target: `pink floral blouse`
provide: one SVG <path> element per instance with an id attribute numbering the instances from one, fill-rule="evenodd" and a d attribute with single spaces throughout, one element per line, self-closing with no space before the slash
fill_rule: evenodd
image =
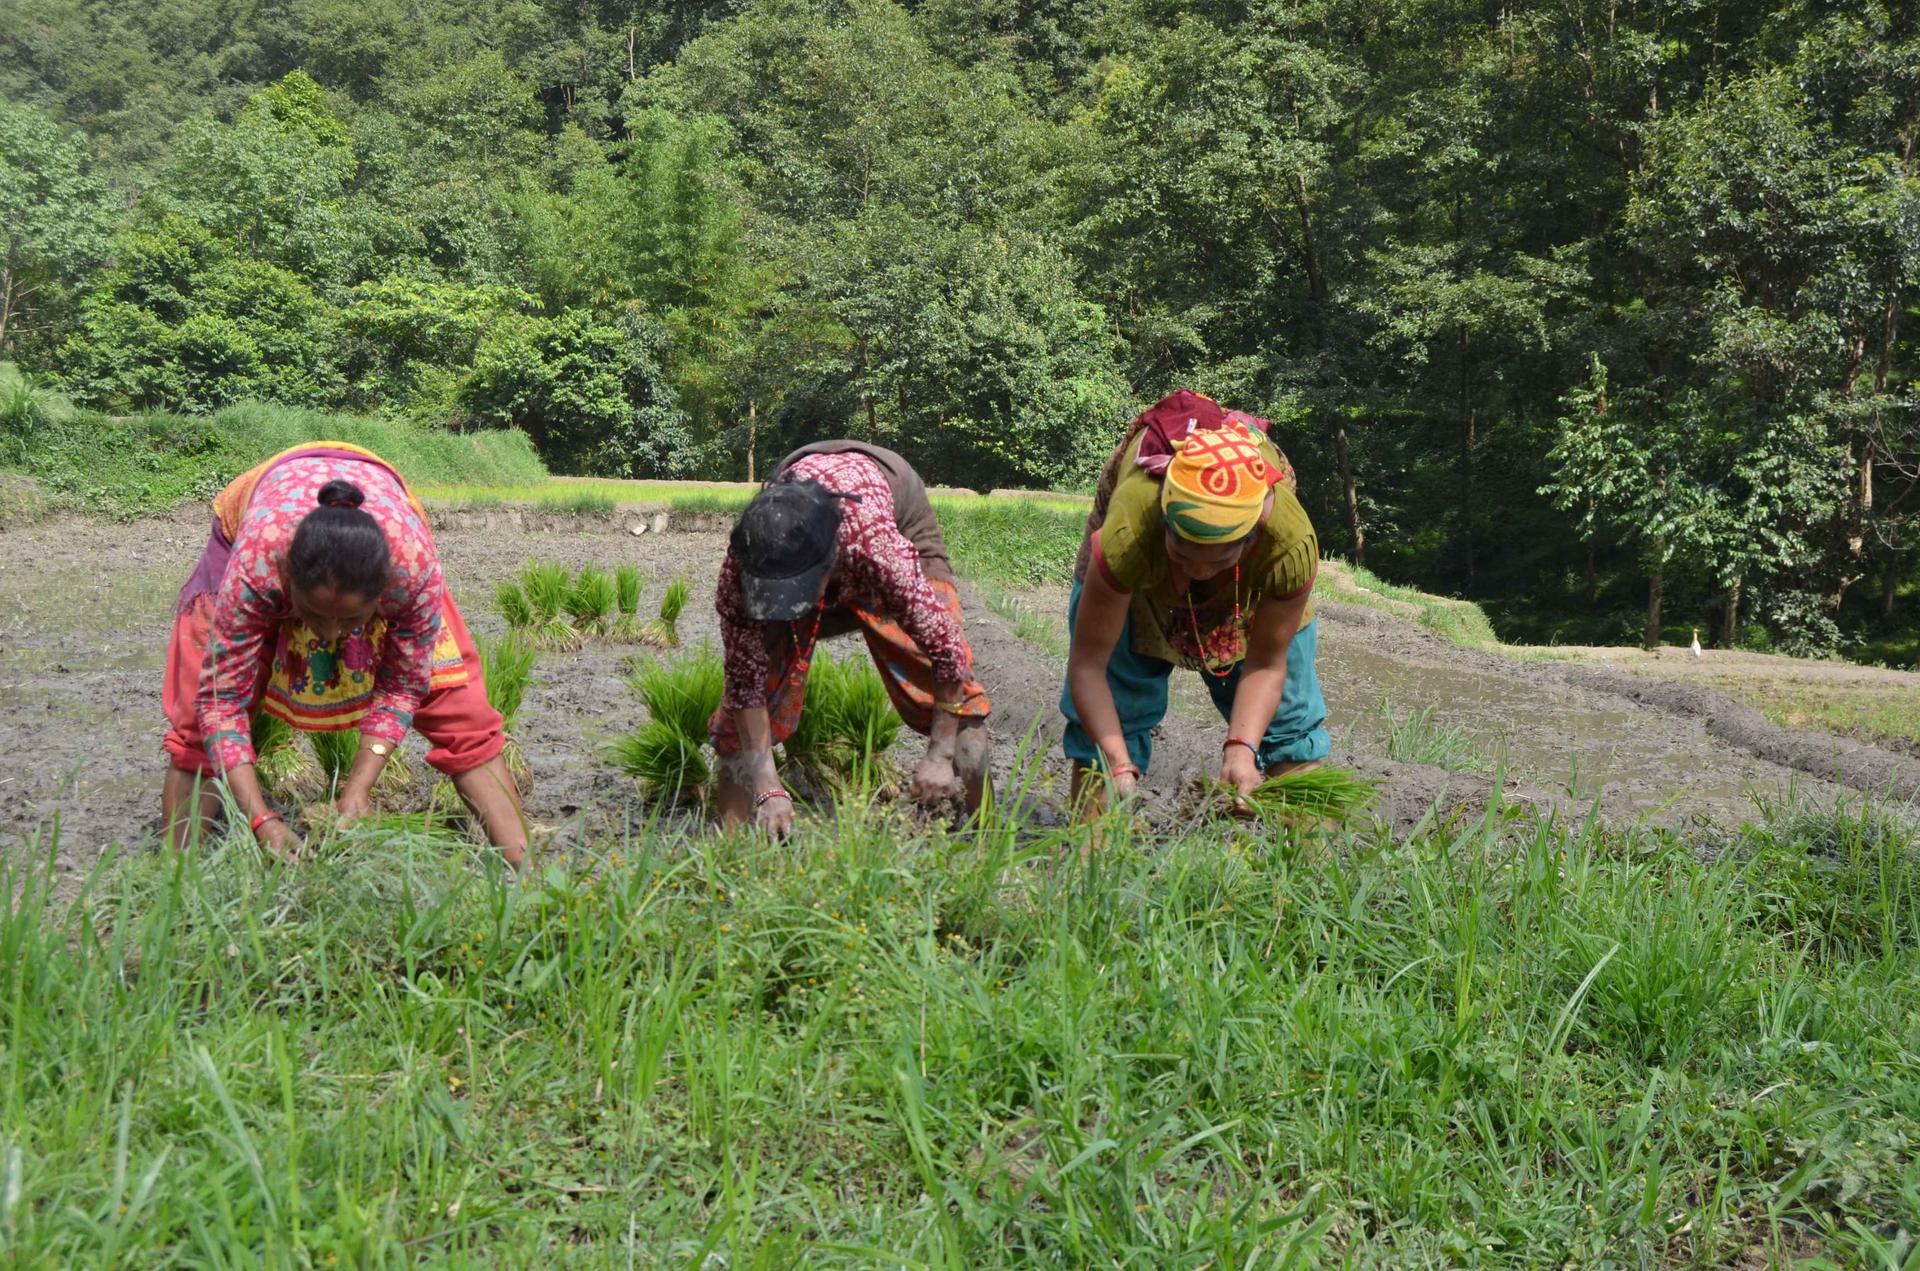
<path id="1" fill-rule="evenodd" d="M 836 493 L 858 495 L 860 502 L 844 501 L 830 585 L 842 600 L 850 598 L 899 622 L 929 658 L 937 681 L 963 684 L 971 675 L 973 657 L 949 608 L 925 577 L 916 547 L 898 528 L 892 494 L 883 471 L 875 461 L 857 453 L 811 455 L 796 462 L 780 479 L 815 480 Z M 751 620 L 745 612 L 737 562 L 730 550 L 721 568 L 715 598 L 724 647 L 725 677 L 724 708 L 735 711 L 766 706 L 769 662 L 764 625 Z"/>
<path id="2" fill-rule="evenodd" d="M 341 657 L 350 666 L 377 662 L 373 700 L 359 728 L 363 735 L 398 745 L 430 688 L 433 651 L 440 632 L 445 586 L 437 553 L 426 525 L 396 477 L 377 465 L 341 457 L 313 456 L 287 460 L 261 479 L 235 536 L 231 557 L 214 601 L 205 673 L 201 679 L 196 705 L 210 763 L 218 773 L 254 761 L 250 721 L 264 663 L 272 656 L 283 624 L 294 616 L 281 582 L 280 562 L 321 487 L 335 478 L 351 481 L 365 493 L 363 508 L 386 531 L 394 575 L 375 612 L 388 623 L 383 644 L 377 651 L 359 630 L 341 641 Z"/>

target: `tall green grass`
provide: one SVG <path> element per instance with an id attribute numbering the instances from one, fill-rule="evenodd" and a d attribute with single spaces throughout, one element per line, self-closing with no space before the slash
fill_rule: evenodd
<path id="1" fill-rule="evenodd" d="M 202 417 L 155 415 L 114 418 L 88 412 L 55 412 L 10 446 L 0 446 L 0 460 L 35 477 L 52 498 L 77 509 L 124 518 L 166 512 L 184 502 L 207 498 L 251 465 L 300 443 L 323 439 L 347 441 L 376 451 L 412 483 L 460 481 L 522 483 L 545 478 L 545 469 L 525 435 L 513 430 L 460 434 L 403 421 L 322 413 L 274 405 L 244 404 Z"/>
<path id="2" fill-rule="evenodd" d="M 783 745 L 784 757 L 808 770 L 814 777 L 834 781 L 849 779 L 869 769 L 895 745 L 903 724 L 893 707 L 884 683 L 863 650 L 852 657 L 834 657 L 827 647 L 817 648 L 808 673 L 805 704 L 796 727 Z"/>
<path id="3" fill-rule="evenodd" d="M 1382 698 L 1375 712 L 1382 728 L 1385 754 L 1391 759 L 1440 767 L 1450 772 L 1467 771 L 1487 766 L 1485 760 L 1464 728 L 1437 722 L 1435 707 L 1397 709 L 1389 699 Z"/>
<path id="4" fill-rule="evenodd" d="M 710 791 L 712 772 L 706 753 L 709 721 L 719 706 L 724 688 L 724 667 L 719 655 L 707 647 L 673 660 L 647 656 L 633 661 L 631 687 L 648 712 L 649 719 L 638 729 L 609 743 L 608 759 L 656 797 L 704 799 Z"/>
<path id="5" fill-rule="evenodd" d="M 50 894 L 52 843 L 0 860 L 0 1155 L 0 1227 L 15 1265 L 1200 1267 L 1345 1266 L 1759 1266 L 1812 1256 L 1839 1267 L 1909 1265 L 1920 1224 L 1920 882 L 1909 842 L 1854 832 L 1852 811 L 1784 810 L 1709 864 L 1679 839 L 1490 818 L 1397 841 L 1357 835 L 1137 838 L 1116 818 L 1093 853 L 1082 831 L 1036 831 L 989 813 L 969 837 L 924 836 L 851 803 L 778 845 L 750 835 L 687 840 L 662 827 L 584 846 L 513 888 L 490 876 L 488 854 L 412 832 L 378 834 L 293 871 L 265 864 L 240 841 L 107 863 L 68 905 Z"/>

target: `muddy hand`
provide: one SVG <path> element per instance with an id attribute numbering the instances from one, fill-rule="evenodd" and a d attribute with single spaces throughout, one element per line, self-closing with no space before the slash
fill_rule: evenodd
<path id="1" fill-rule="evenodd" d="M 337 805 L 337 825 L 343 828 L 350 826 L 356 821 L 369 815 L 371 811 L 370 799 L 366 793 L 350 789 L 342 792 Z"/>
<path id="2" fill-rule="evenodd" d="M 933 806 L 947 800 L 960 798 L 964 792 L 952 761 L 944 756 L 928 755 L 917 765 L 911 785 L 911 794 L 915 801 L 925 806 Z"/>
<path id="3" fill-rule="evenodd" d="M 782 794 L 766 799 L 760 803 L 755 813 L 755 827 L 776 839 L 784 839 L 792 832 L 794 820 L 794 806 L 790 796 Z"/>
<path id="4" fill-rule="evenodd" d="M 262 849 L 275 859 L 287 864 L 299 864 L 303 845 L 300 838 L 280 820 L 274 819 L 264 823 L 255 837 Z"/>
<path id="5" fill-rule="evenodd" d="M 1219 776 L 1220 782 L 1234 792 L 1233 811 L 1238 815 L 1250 815 L 1252 811 L 1246 797 L 1261 784 L 1263 777 L 1253 750 L 1241 745 L 1230 745 L 1223 752 Z"/>

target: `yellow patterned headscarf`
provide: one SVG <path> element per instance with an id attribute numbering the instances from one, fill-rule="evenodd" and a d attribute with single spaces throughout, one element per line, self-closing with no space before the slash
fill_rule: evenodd
<path id="1" fill-rule="evenodd" d="M 1180 444 L 1164 476 L 1161 498 L 1164 519 L 1177 535 L 1194 543 L 1209 544 L 1230 542 L 1248 535 L 1259 522 L 1274 475 L 1261 453 L 1257 440 L 1244 426 L 1230 425 L 1221 429 L 1194 431 Z"/>

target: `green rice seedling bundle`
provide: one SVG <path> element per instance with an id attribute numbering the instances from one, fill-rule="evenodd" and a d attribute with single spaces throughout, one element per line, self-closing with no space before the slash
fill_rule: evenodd
<path id="1" fill-rule="evenodd" d="M 609 746 L 611 761 L 651 792 L 669 799 L 689 795 L 695 798 L 704 797 L 711 775 L 711 769 L 700 743 L 680 733 L 673 726 L 655 719 Z"/>
<path id="2" fill-rule="evenodd" d="M 501 715 L 507 736 L 502 756 L 522 798 L 531 793 L 532 775 L 523 750 L 513 731 L 530 682 L 537 655 L 537 648 L 520 634 L 511 632 L 501 640 L 477 640 L 482 662 L 488 701 Z"/>
<path id="3" fill-rule="evenodd" d="M 876 671 L 862 659 L 839 661 L 821 648 L 809 670 L 806 699 L 798 726 L 785 744 L 787 756 L 824 777 L 844 777 L 887 752 L 897 739 L 901 722 Z"/>
<path id="4" fill-rule="evenodd" d="M 1343 823 L 1371 806 L 1379 796 L 1376 783 L 1346 769 L 1321 767 L 1269 778 L 1254 789 L 1246 800 L 1262 816 L 1289 822 L 1314 820 Z"/>
<path id="5" fill-rule="evenodd" d="M 690 597 L 691 587 L 686 578 L 676 578 L 667 588 L 662 598 L 658 618 L 647 624 L 647 638 L 664 647 L 678 647 L 680 643 L 677 623 Z"/>
<path id="6" fill-rule="evenodd" d="M 860 762 L 866 763 L 884 755 L 897 741 L 902 722 L 891 701 L 881 675 L 863 659 L 846 668 L 841 680 L 835 723 L 838 732 Z"/>
<path id="7" fill-rule="evenodd" d="M 834 735 L 831 707 L 821 710 L 822 704 L 835 696 L 839 667 L 826 646 L 816 646 L 808 672 L 805 701 L 795 728 L 783 744 L 785 755 L 791 761 L 818 772 L 827 769 Z"/>
<path id="8" fill-rule="evenodd" d="M 612 638 L 622 642 L 637 643 L 645 638 L 645 625 L 638 616 L 640 600 L 646 579 L 635 565 L 621 565 L 614 573 L 617 612 L 609 633 Z"/>
<path id="9" fill-rule="evenodd" d="M 305 803 L 317 797 L 324 782 L 320 765 L 299 742 L 294 729 L 284 721 L 263 711 L 253 720 L 252 737 L 256 758 L 255 767 L 256 775 L 269 798 L 284 803 Z"/>
<path id="10" fill-rule="evenodd" d="M 514 726 L 531 681 L 532 670 L 537 659 L 537 648 L 517 631 L 497 639 L 477 638 L 476 643 L 481 659 L 487 697 L 490 705 L 501 714 L 505 727 L 510 731 Z"/>
<path id="11" fill-rule="evenodd" d="M 509 627 L 517 631 L 531 630 L 538 625 L 538 616 L 526 593 L 518 582 L 505 578 L 497 585 L 496 594 L 497 606 Z"/>
<path id="12" fill-rule="evenodd" d="M 704 752 L 711 717 L 719 705 L 724 685 L 724 667 L 719 657 L 708 647 L 690 656 L 669 660 L 652 657 L 635 660 L 632 684 L 649 712 L 650 721 L 634 733 L 614 743 L 610 750 L 614 762 L 649 788 L 665 794 L 704 793 L 711 774 Z"/>
<path id="13" fill-rule="evenodd" d="M 635 659 L 632 682 L 653 720 L 668 724 L 683 736 L 702 743 L 707 737 L 710 718 L 719 705 L 724 686 L 724 667 L 718 655 L 705 646 L 693 655 L 670 660 L 653 657 Z"/>
<path id="14" fill-rule="evenodd" d="M 321 773 L 321 794 L 336 799 L 339 790 L 346 782 L 363 737 L 358 730 L 314 732 L 306 734 Z M 389 756 L 371 795 L 376 806 L 396 808 L 405 802 L 414 781 L 411 765 L 398 750 Z"/>
<path id="15" fill-rule="evenodd" d="M 616 583 L 604 570 L 588 565 L 581 569 L 571 585 L 566 601 L 566 610 L 576 630 L 583 634 L 605 633 L 612 623 L 616 600 Z"/>
<path id="16" fill-rule="evenodd" d="M 520 582 L 535 614 L 534 637 L 541 648 L 559 652 L 577 651 L 585 643 L 579 632 L 566 616 L 573 589 L 573 575 L 563 566 L 548 562 L 536 562 L 524 567 Z"/>

